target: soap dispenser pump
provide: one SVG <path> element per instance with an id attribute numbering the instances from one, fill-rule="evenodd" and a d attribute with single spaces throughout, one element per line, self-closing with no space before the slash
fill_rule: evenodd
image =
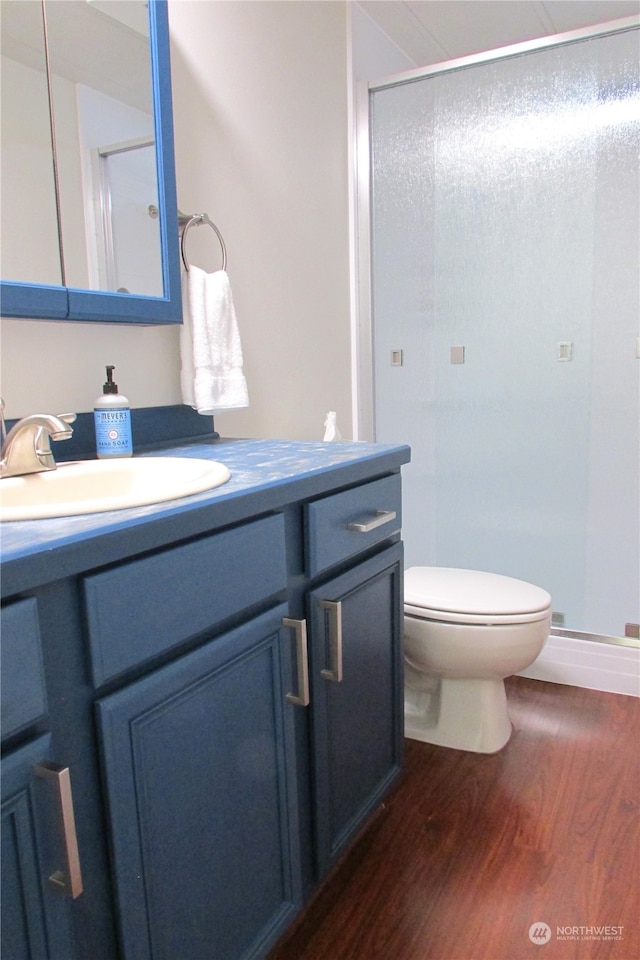
<path id="1" fill-rule="evenodd" d="M 131 426 L 131 414 L 128 399 L 118 392 L 118 386 L 113 380 L 114 365 L 107 365 L 106 370 L 106 381 L 103 386 L 103 394 L 97 398 L 94 404 L 94 420 L 97 454 L 98 458 L 120 458 L 132 456 L 133 450 Z"/>

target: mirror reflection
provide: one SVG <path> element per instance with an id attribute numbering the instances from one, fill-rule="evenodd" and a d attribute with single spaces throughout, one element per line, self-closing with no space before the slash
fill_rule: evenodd
<path id="1" fill-rule="evenodd" d="M 1 179 L 0 184 L 2 203 L 0 207 L 2 240 L 0 259 L 2 278 L 23 282 L 35 282 L 60 285 L 62 280 L 58 243 L 57 221 L 42 17 L 40 2 L 10 0 L 0 5 L 0 89 L 1 93 L 0 130 L 2 148 Z"/>
<path id="2" fill-rule="evenodd" d="M 147 3 L 143 0 L 44 0 L 49 53 L 55 155 L 57 163 L 63 269 L 60 262 L 48 93 L 45 69 L 43 16 L 41 0 L 1 0 L 2 127 L 2 245 L 0 273 L 3 279 L 32 283 L 61 284 L 78 289 L 118 291 L 147 296 L 163 295 L 159 223 L 157 216 L 158 195 Z"/>

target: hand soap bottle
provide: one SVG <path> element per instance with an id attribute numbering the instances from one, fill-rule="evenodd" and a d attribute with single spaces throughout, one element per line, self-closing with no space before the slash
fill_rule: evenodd
<path id="1" fill-rule="evenodd" d="M 97 398 L 94 404 L 94 420 L 97 454 L 98 458 L 119 458 L 132 456 L 133 450 L 131 427 L 131 416 L 128 398 L 118 393 L 118 385 L 113 382 L 113 375 L 114 365 L 106 366 L 107 379 L 103 386 L 103 395 Z"/>

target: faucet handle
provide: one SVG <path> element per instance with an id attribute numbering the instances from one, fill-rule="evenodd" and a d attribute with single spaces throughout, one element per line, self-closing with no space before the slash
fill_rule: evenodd
<path id="1" fill-rule="evenodd" d="M 77 413 L 63 413 L 61 414 L 57 414 L 57 418 L 69 424 L 73 423 L 77 418 Z"/>

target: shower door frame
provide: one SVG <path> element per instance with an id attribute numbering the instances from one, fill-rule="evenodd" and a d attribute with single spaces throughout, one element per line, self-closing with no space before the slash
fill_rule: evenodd
<path id="1" fill-rule="evenodd" d="M 355 272 L 353 341 L 355 349 L 353 369 L 354 409 L 354 438 L 376 441 L 375 409 L 373 297 L 372 292 L 372 231 L 371 128 L 370 117 L 371 93 L 439 75 L 560 46 L 623 32 L 640 27 L 640 15 L 633 15 L 584 28 L 527 41 L 386 76 L 377 81 L 359 82 L 355 88 L 355 173 L 354 192 L 355 216 L 353 248 L 356 267 Z M 640 647 L 640 640 L 633 636 L 611 636 L 567 629 L 554 624 L 550 635 L 562 638 L 596 641 L 602 643 L 635 648 Z"/>

